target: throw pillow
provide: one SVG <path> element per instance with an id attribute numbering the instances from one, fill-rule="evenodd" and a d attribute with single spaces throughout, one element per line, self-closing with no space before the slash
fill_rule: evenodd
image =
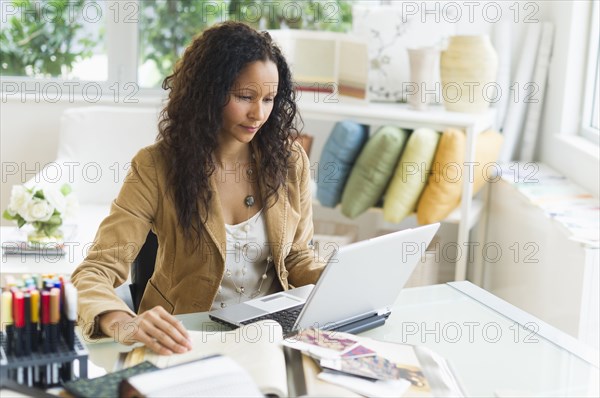
<path id="1" fill-rule="evenodd" d="M 463 131 L 452 129 L 448 129 L 442 134 L 432 166 L 432 171 L 417 206 L 417 221 L 421 224 L 428 224 L 438 222 L 445 218 L 460 204 L 462 192 L 462 185 L 465 169 L 464 165 L 466 145 L 466 137 Z M 474 178 L 473 196 L 484 186 L 488 178 L 489 164 L 497 160 L 503 139 L 501 134 L 491 130 L 479 134 L 476 138 Z"/>
<path id="2" fill-rule="evenodd" d="M 353 167 L 342 195 L 342 213 L 348 217 L 355 218 L 374 205 L 379 201 L 388 184 L 408 137 L 408 132 L 393 126 L 386 126 L 379 129 L 367 142 Z"/>
<path id="3" fill-rule="evenodd" d="M 389 222 L 398 223 L 407 216 L 415 211 L 418 200 L 426 184 L 428 176 L 440 137 L 439 133 L 431 129 L 425 128 L 421 128 L 412 132 L 396 168 L 394 175 L 384 197 L 384 208 L 383 206 L 384 219 Z"/>
<path id="4" fill-rule="evenodd" d="M 323 149 L 318 167 L 317 186 L 317 199 L 324 207 L 335 207 L 340 201 L 341 196 L 352 167 L 361 150 L 368 138 L 368 130 L 366 126 L 350 121 L 341 121 L 335 125 Z"/>

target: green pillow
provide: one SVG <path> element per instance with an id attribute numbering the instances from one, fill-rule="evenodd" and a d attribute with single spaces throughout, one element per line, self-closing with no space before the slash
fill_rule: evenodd
<path id="1" fill-rule="evenodd" d="M 384 208 L 383 206 L 384 219 L 389 222 L 398 223 L 407 216 L 415 211 L 418 200 L 426 184 L 429 171 L 430 171 L 437 146 L 440 138 L 440 134 L 428 128 L 421 128 L 414 131 L 410 136 L 395 171 L 392 179 L 384 197 Z"/>
<path id="2" fill-rule="evenodd" d="M 393 126 L 386 126 L 379 129 L 367 142 L 353 167 L 343 192 L 341 203 L 341 210 L 344 215 L 350 218 L 355 218 L 378 202 L 386 188 L 408 137 L 408 132 Z"/>

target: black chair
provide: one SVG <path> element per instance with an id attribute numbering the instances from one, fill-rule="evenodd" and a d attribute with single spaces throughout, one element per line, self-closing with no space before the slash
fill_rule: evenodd
<path id="1" fill-rule="evenodd" d="M 131 266 L 131 283 L 129 286 L 133 303 L 133 309 L 137 314 L 140 303 L 145 290 L 146 286 L 154 271 L 158 246 L 157 236 L 151 231 L 150 231 L 147 236 L 146 240 L 140 251 Z"/>

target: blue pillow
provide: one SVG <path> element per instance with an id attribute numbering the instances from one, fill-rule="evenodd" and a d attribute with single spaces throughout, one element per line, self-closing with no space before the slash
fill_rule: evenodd
<path id="1" fill-rule="evenodd" d="M 342 121 L 336 123 L 323 149 L 318 167 L 317 184 L 317 198 L 321 205 L 328 207 L 334 207 L 340 202 L 343 190 L 353 165 L 369 136 L 368 129 L 366 126 L 350 121 Z"/>

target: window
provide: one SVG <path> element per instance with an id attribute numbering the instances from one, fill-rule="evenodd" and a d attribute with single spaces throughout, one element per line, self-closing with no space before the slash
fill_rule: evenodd
<path id="1" fill-rule="evenodd" d="M 140 2 L 139 35 L 139 50 L 140 58 L 138 72 L 138 81 L 141 87 L 158 87 L 166 75 L 170 74 L 175 62 L 181 55 L 185 47 L 198 32 L 205 29 L 213 24 L 227 20 L 233 20 L 246 23 L 258 29 L 278 29 L 283 27 L 312 30 L 349 31 L 351 27 L 351 1 L 346 0 L 209 0 L 145 0 Z"/>
<path id="2" fill-rule="evenodd" d="M 593 2 L 592 7 L 588 58 L 587 71 L 585 83 L 585 92 L 581 128 L 582 136 L 598 144 L 600 141 L 599 113 L 598 109 L 600 106 L 599 92 L 600 78 L 600 37 L 598 17 L 598 2 Z"/>
<path id="3" fill-rule="evenodd" d="M 260 29 L 297 28 L 317 30 L 350 31 L 352 18 L 351 6 L 352 0 L 107 0 L 0 0 L 0 66 L 3 96 L 15 96 L 19 92 L 44 91 L 44 84 L 54 87 L 69 85 L 69 81 L 87 81 L 107 94 L 138 92 L 136 88 L 157 88 L 172 69 L 174 64 L 195 34 L 215 23 L 227 20 L 236 20 Z M 72 87 L 57 88 L 67 92 Z"/>
<path id="4" fill-rule="evenodd" d="M 0 69 L 3 76 L 17 76 L 35 78 L 59 78 L 71 80 L 106 80 L 108 68 L 104 37 L 106 8 L 104 2 L 77 0 L 55 0 L 51 1 L 27 0 L 0 0 Z"/>

